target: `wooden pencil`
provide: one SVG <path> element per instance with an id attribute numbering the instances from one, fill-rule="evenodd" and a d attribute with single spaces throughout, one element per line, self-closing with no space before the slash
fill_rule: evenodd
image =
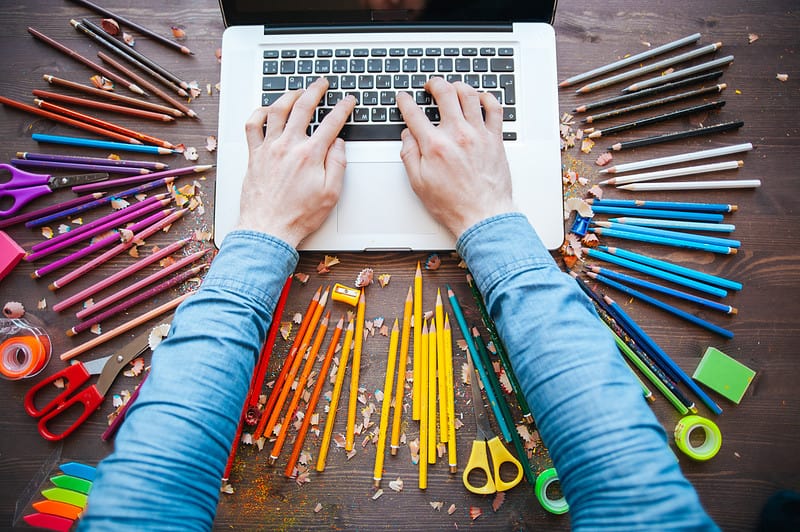
<path id="1" fill-rule="evenodd" d="M 421 404 L 420 395 L 421 371 L 418 354 L 421 349 L 422 313 L 422 275 L 419 260 L 415 271 L 414 282 L 413 317 L 413 351 L 414 355 L 413 360 L 412 403 L 412 420 L 419 420 Z"/>
<path id="2" fill-rule="evenodd" d="M 361 288 L 357 309 L 354 338 L 354 351 L 352 360 L 352 364 L 350 386 L 350 393 L 348 399 L 348 413 L 345 438 L 345 449 L 347 452 L 352 451 L 354 444 L 354 430 L 357 413 L 359 381 L 360 375 L 360 362 L 364 337 L 365 295 L 363 288 Z"/>
<path id="3" fill-rule="evenodd" d="M 634 183 L 658 180 L 667 178 L 700 174 L 731 170 L 737 170 L 743 166 L 744 162 L 741 159 L 721 162 L 699 165 L 667 169 L 621 176 L 616 176 L 599 182 L 600 185 L 622 185 L 630 183 Z"/>
<path id="4" fill-rule="evenodd" d="M 680 101 L 709 94 L 718 94 L 727 88 L 727 84 L 723 83 L 715 85 L 692 90 L 649 101 L 588 116 L 581 121 L 585 123 L 592 123 L 630 113 L 653 108 Z"/>
<path id="5" fill-rule="evenodd" d="M 427 352 L 429 343 L 428 340 L 428 326 L 426 318 L 422 318 L 420 341 L 419 361 L 420 365 L 420 380 L 419 399 L 420 403 L 419 416 L 419 472 L 418 485 L 419 489 L 427 489 L 428 452 L 436 452 L 428 448 L 428 433 L 429 427 L 427 418 L 428 414 L 428 359 Z M 418 357 L 415 351 L 415 359 Z"/>
<path id="6" fill-rule="evenodd" d="M 17 152 L 16 157 L 20 159 L 41 161 L 46 162 L 67 162 L 93 164 L 120 167 L 138 168 L 152 170 L 162 170 L 167 169 L 169 165 L 159 162 L 116 159 L 98 157 L 78 156 L 58 154 L 51 154 L 28 152 Z"/>
<path id="7" fill-rule="evenodd" d="M 444 316 L 443 305 L 441 295 L 441 290 L 437 288 L 437 295 L 435 303 L 434 312 L 436 323 L 437 374 L 439 405 L 439 421 L 440 433 L 439 442 L 448 443 L 449 436 L 446 395 L 447 397 L 447 391 L 446 387 L 447 383 L 446 374 L 444 342 Z"/>
<path id="8" fill-rule="evenodd" d="M 105 181 L 97 184 L 104 186 L 97 188 L 108 189 L 116 187 L 134 185 L 157 178 L 168 177 L 176 177 L 194 173 L 202 173 L 207 171 L 214 167 L 214 165 L 192 165 L 194 166 L 181 167 L 168 169 L 142 176 L 137 176 Z M 93 187 L 88 189 L 83 188 L 83 185 L 78 185 L 70 188 L 73 192 L 78 193 L 90 192 L 97 189 Z"/>
<path id="9" fill-rule="evenodd" d="M 610 151 L 619 151 L 624 149 L 628 149 L 641 147 L 678 140 L 738 129 L 744 125 L 744 121 L 734 121 L 720 124 L 665 134 L 652 136 L 624 142 L 616 143 L 606 148 Z"/>
<path id="10" fill-rule="evenodd" d="M 713 190 L 732 189 L 757 188 L 761 186 L 761 179 L 745 179 L 743 180 L 722 180 L 700 181 L 669 182 L 647 183 L 633 183 L 616 187 L 620 189 L 640 192 L 653 191 L 692 190 Z"/>
<path id="11" fill-rule="evenodd" d="M 654 77 L 643 81 L 637 82 L 621 90 L 624 93 L 633 92 L 670 82 L 679 79 L 694 75 L 694 74 L 730 64 L 734 59 L 734 55 L 730 55 L 701 64 L 679 70 L 663 75 Z"/>
<path id="12" fill-rule="evenodd" d="M 652 159 L 638 161 L 629 163 L 617 164 L 611 167 L 601 170 L 599 174 L 616 174 L 655 167 L 687 162 L 699 160 L 749 151 L 753 149 L 753 145 L 748 142 L 716 148 L 685 153 Z"/>
<path id="13" fill-rule="evenodd" d="M 455 430 L 454 392 L 455 394 L 453 364 L 452 333 L 449 317 L 449 314 L 445 314 L 443 333 L 444 339 L 446 379 L 446 394 L 448 425 L 449 436 L 448 441 L 448 457 L 449 473 L 454 474 L 457 472 L 457 446 Z"/>
<path id="14" fill-rule="evenodd" d="M 410 340 L 411 318 L 413 307 L 413 295 L 412 286 L 409 286 L 408 293 L 405 301 L 402 322 L 402 330 L 400 336 L 400 341 L 397 382 L 395 396 L 395 407 L 393 413 L 392 431 L 391 435 L 390 452 L 392 456 L 396 455 L 400 447 L 401 423 L 403 408 L 402 408 L 405 390 L 404 385 L 406 378 L 407 359 L 408 355 Z"/>
<path id="15" fill-rule="evenodd" d="M 437 372 L 438 368 L 437 339 L 437 335 L 435 321 L 435 317 L 431 317 L 428 330 L 428 350 L 427 354 L 428 368 L 426 381 L 428 386 L 427 404 L 428 448 L 428 463 L 432 465 L 436 463 L 437 453 L 437 446 L 436 442 L 437 430 Z"/>
<path id="16" fill-rule="evenodd" d="M 178 151 L 158 146 L 146 145 L 138 141 L 135 144 L 131 143 L 118 142 L 79 137 L 75 137 L 60 135 L 34 133 L 30 136 L 34 141 L 42 143 L 49 143 L 72 146 L 76 146 L 96 149 L 122 151 L 131 151 L 141 153 L 145 153 L 163 155 L 178 153 Z"/>
<path id="17" fill-rule="evenodd" d="M 385 375 L 382 404 L 380 414 L 378 441 L 376 445 L 376 453 L 375 462 L 373 470 L 373 487 L 379 488 L 382 477 L 385 451 L 392 399 L 393 395 L 394 380 L 399 334 L 398 320 L 395 318 L 390 334 L 390 340 Z M 402 405 L 396 405 L 395 410 L 402 408 Z M 398 381 L 398 386 L 402 388 L 402 383 Z"/>
<path id="18" fill-rule="evenodd" d="M 38 98 L 76 105 L 90 108 L 134 117 L 162 122 L 171 122 L 175 120 L 175 117 L 165 113 L 158 113 L 137 108 L 119 105 L 66 95 L 49 91 L 35 89 L 31 93 Z"/>
<path id="19" fill-rule="evenodd" d="M 31 160 L 14 158 L 10 160 L 10 164 L 19 167 L 69 170 L 75 172 L 97 172 L 114 173 L 132 175 L 145 175 L 150 173 L 150 169 L 116 166 L 109 166 L 96 164 L 67 162 L 59 161 L 47 161 Z"/>
<path id="20" fill-rule="evenodd" d="M 92 193 L 44 207 L 39 209 L 0 220 L 0 229 L 12 226 L 19 223 L 23 223 L 55 213 L 71 209 L 82 205 L 91 202 L 101 199 L 105 193 Z"/>
<path id="21" fill-rule="evenodd" d="M 706 103 L 695 106 L 684 108 L 666 113 L 637 120 L 599 130 L 592 130 L 588 136 L 592 139 L 640 127 L 675 119 L 694 114 L 722 108 L 725 104 L 725 100 Z"/>

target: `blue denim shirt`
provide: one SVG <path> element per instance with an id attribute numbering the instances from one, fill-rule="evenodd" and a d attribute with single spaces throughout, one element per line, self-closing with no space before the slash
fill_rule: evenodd
<path id="1" fill-rule="evenodd" d="M 512 213 L 487 219 L 464 232 L 456 246 L 470 268 L 507 347 L 513 365 L 560 476 L 574 528 L 633 530 L 717 528 L 702 508 L 691 484 L 684 478 L 666 442 L 666 436 L 604 327 L 599 326 L 590 302 L 567 274 L 561 273 L 524 216 Z M 81 527 L 108 530 L 157 528 L 182 530 L 211 528 L 219 496 L 219 485 L 260 345 L 264 341 L 282 285 L 297 264 L 298 253 L 282 241 L 256 232 L 234 231 L 225 240 L 200 290 L 179 307 L 169 336 L 154 353 L 151 374 L 116 437 L 115 451 L 100 464 Z"/>

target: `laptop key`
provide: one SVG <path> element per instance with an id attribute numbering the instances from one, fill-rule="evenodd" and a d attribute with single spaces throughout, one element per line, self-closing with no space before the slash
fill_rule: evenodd
<path id="1" fill-rule="evenodd" d="M 359 75 L 358 78 L 358 89 L 370 89 L 374 88 L 374 76 L 370 75 Z"/>
<path id="2" fill-rule="evenodd" d="M 402 72 L 416 72 L 418 68 L 418 60 L 415 58 L 404 58 L 402 64 Z"/>
<path id="3" fill-rule="evenodd" d="M 389 55 L 392 57 L 401 57 L 405 55 L 405 49 L 403 48 L 390 48 L 389 51 Z"/>
<path id="4" fill-rule="evenodd" d="M 262 91 L 286 91 L 286 78 L 282 76 L 266 76 L 262 78 Z"/>
<path id="5" fill-rule="evenodd" d="M 447 47 L 448 48 L 444 48 L 443 52 L 445 56 L 457 56 L 461 53 L 460 52 L 459 48 Z"/>
<path id="6" fill-rule="evenodd" d="M 423 88 L 427 80 L 427 76 L 419 74 L 411 75 L 411 88 Z"/>
<path id="7" fill-rule="evenodd" d="M 476 74 L 466 74 L 464 77 L 464 82 L 468 85 L 474 88 L 480 88 L 480 75 Z"/>
<path id="8" fill-rule="evenodd" d="M 380 91 L 380 105 L 389 106 L 395 105 L 396 101 L 395 100 L 396 96 L 394 91 Z"/>
<path id="9" fill-rule="evenodd" d="M 480 48 L 480 55 L 483 56 L 493 56 L 497 53 L 496 52 L 495 48 L 489 47 L 484 47 Z"/>
<path id="10" fill-rule="evenodd" d="M 353 118 L 354 122 L 368 122 L 370 113 L 368 108 L 360 107 L 356 107 L 353 112 Z M 342 137 L 345 138 L 347 137 Z"/>
<path id="11" fill-rule="evenodd" d="M 270 75 L 278 73 L 278 61 L 273 60 L 263 61 L 263 75 Z"/>
<path id="12" fill-rule="evenodd" d="M 392 82 L 392 76 L 385 74 L 376 76 L 375 88 L 382 89 L 386 89 L 391 88 Z"/>
<path id="13" fill-rule="evenodd" d="M 381 59 L 371 58 L 367 60 L 367 71 L 371 73 L 377 73 L 383 71 L 383 62 Z"/>
<path id="14" fill-rule="evenodd" d="M 425 91 L 417 91 L 415 94 L 415 102 L 419 105 L 430 105 L 432 102 L 431 94 Z"/>
<path id="15" fill-rule="evenodd" d="M 303 76 L 288 76 L 288 90 L 293 90 L 302 89 L 304 85 L 304 80 Z"/>
<path id="16" fill-rule="evenodd" d="M 477 48 L 471 47 L 465 47 L 467 48 L 462 48 L 461 54 L 465 56 L 477 56 L 478 52 Z"/>
<path id="17" fill-rule="evenodd" d="M 332 108 L 326 107 L 319 107 L 317 113 L 317 118 L 318 122 L 322 122 L 326 115 L 327 116 L 332 110 Z"/>
<path id="18" fill-rule="evenodd" d="M 339 77 L 337 76 L 324 76 L 327 80 L 329 85 L 328 88 L 330 90 L 338 90 L 339 88 Z"/>
<path id="19" fill-rule="evenodd" d="M 345 140 L 350 141 L 381 141 L 400 140 L 402 131 L 406 128 L 403 123 L 397 124 L 388 123 L 386 124 L 346 124 L 342 129 L 339 136 Z"/>
<path id="20" fill-rule="evenodd" d="M 297 63 L 297 74 L 309 74 L 313 72 L 313 60 L 299 60 Z M 290 72 L 281 72 L 290 74 L 295 72 Z"/>
<path id="21" fill-rule="evenodd" d="M 423 49 L 421 48 L 409 48 L 407 51 L 407 55 L 413 57 L 418 57 L 423 55 Z"/>
<path id="22" fill-rule="evenodd" d="M 388 54 L 386 48 L 374 48 L 372 49 L 371 50 L 371 55 L 374 57 L 384 57 Z"/>
<path id="23" fill-rule="evenodd" d="M 266 92 L 262 94 L 262 106 L 268 106 L 272 104 L 280 98 L 284 93 L 282 92 Z"/>
<path id="24" fill-rule="evenodd" d="M 429 120 L 433 122 L 439 122 L 441 120 L 439 111 L 437 107 L 425 107 L 424 111 Z"/>
<path id="25" fill-rule="evenodd" d="M 280 66 L 280 73 L 285 75 L 290 74 L 295 74 L 295 61 L 281 61 Z"/>
<path id="26" fill-rule="evenodd" d="M 457 81 L 462 81 L 462 75 L 460 74 L 447 74 L 446 79 L 449 83 L 453 83 Z"/>
<path id="27" fill-rule="evenodd" d="M 349 69 L 351 73 L 361 73 L 365 72 L 365 68 L 366 64 L 364 59 L 350 59 L 350 67 Z"/>
<path id="28" fill-rule="evenodd" d="M 426 48 L 425 51 L 425 55 L 430 56 L 440 56 L 442 52 L 440 48 L 435 48 L 431 47 L 433 48 Z"/>
<path id="29" fill-rule="evenodd" d="M 515 93 L 514 76 L 506 74 L 507 75 L 499 75 L 499 81 L 500 87 L 504 88 L 504 100 L 505 104 L 510 105 L 515 105 Z"/>
<path id="30" fill-rule="evenodd" d="M 512 141 L 517 140 L 517 133 L 515 132 L 505 132 L 504 130 L 503 135 L 503 140 L 506 141 Z"/>
<path id="31" fill-rule="evenodd" d="M 439 58 L 437 62 L 437 70 L 440 72 L 451 72 L 453 69 L 453 62 L 452 58 Z"/>
<path id="32" fill-rule="evenodd" d="M 513 56 L 514 54 L 514 49 L 509 47 L 498 48 L 498 55 L 501 56 Z"/>
<path id="33" fill-rule="evenodd" d="M 376 107 L 371 110 L 371 122 L 385 122 L 387 119 L 387 109 L 382 107 Z"/>
<path id="34" fill-rule="evenodd" d="M 490 67 L 492 72 L 514 72 L 514 63 L 513 58 L 503 58 L 495 58 L 491 59 L 490 63 Z"/>
<path id="35" fill-rule="evenodd" d="M 312 58 L 316 55 L 313 49 L 300 49 L 298 55 L 301 58 Z"/>
<path id="36" fill-rule="evenodd" d="M 336 49 L 335 52 L 335 56 L 338 57 L 350 57 L 351 53 L 350 49 Z"/>
<path id="37" fill-rule="evenodd" d="M 488 58 L 473 58 L 473 65 L 472 70 L 475 72 L 488 72 Z"/>
<path id="38" fill-rule="evenodd" d="M 392 122 L 402 122 L 403 120 L 402 115 L 398 107 L 390 107 L 389 110 L 389 121 Z"/>
<path id="39" fill-rule="evenodd" d="M 281 58 L 296 58 L 297 56 L 297 51 L 295 50 L 282 50 L 281 53 Z"/>
<path id="40" fill-rule="evenodd" d="M 481 84 L 483 88 L 491 89 L 498 87 L 498 80 L 496 75 L 492 74 L 485 74 L 481 76 Z"/>
<path id="41" fill-rule="evenodd" d="M 436 69 L 436 64 L 435 59 L 429 58 L 424 58 L 420 60 L 420 72 L 434 72 Z"/>
<path id="42" fill-rule="evenodd" d="M 345 96 L 351 96 L 355 97 L 356 105 L 359 105 L 361 101 L 361 93 L 356 91 L 347 91 L 346 93 L 345 91 Z"/>
<path id="43" fill-rule="evenodd" d="M 378 104 L 378 91 L 364 91 L 362 95 L 361 101 L 362 105 L 367 105 L 372 106 Z"/>
<path id="44" fill-rule="evenodd" d="M 329 58 L 333 56 L 333 50 L 331 49 L 321 49 L 317 50 L 317 57 L 322 58 Z"/>
<path id="45" fill-rule="evenodd" d="M 345 73 L 348 71 L 347 67 L 349 62 L 345 59 L 335 59 L 332 63 L 332 73 Z"/>
<path id="46" fill-rule="evenodd" d="M 363 48 L 357 48 L 353 50 L 353 57 L 365 57 L 369 56 L 369 49 Z"/>
<path id="47" fill-rule="evenodd" d="M 331 64 L 330 60 L 326 59 L 317 59 L 314 64 L 315 73 L 322 74 L 329 73 L 331 68 Z"/>
<path id="48" fill-rule="evenodd" d="M 395 74 L 393 77 L 393 84 L 394 88 L 399 89 L 405 89 L 409 88 L 409 76 L 406 74 Z"/>
<path id="49" fill-rule="evenodd" d="M 503 121 L 516 121 L 516 112 L 514 107 L 504 107 L 503 110 Z"/>
<path id="50" fill-rule="evenodd" d="M 400 59 L 386 59 L 384 63 L 384 68 L 385 72 L 391 73 L 400 72 Z"/>
<path id="51" fill-rule="evenodd" d="M 357 80 L 356 76 L 352 75 L 343 75 L 340 79 L 340 89 L 355 89 L 356 87 Z"/>
<path id="52" fill-rule="evenodd" d="M 340 101 L 344 98 L 344 94 L 342 92 L 334 91 L 328 91 L 326 97 L 326 105 L 332 107 L 336 105 Z"/>
<path id="53" fill-rule="evenodd" d="M 278 58 L 279 56 L 279 51 L 277 50 L 265 50 L 263 53 L 263 58 L 266 59 L 271 59 Z"/>
<path id="54" fill-rule="evenodd" d="M 462 57 L 463 58 L 455 58 L 455 72 L 470 72 L 471 63 L 470 59 Z"/>

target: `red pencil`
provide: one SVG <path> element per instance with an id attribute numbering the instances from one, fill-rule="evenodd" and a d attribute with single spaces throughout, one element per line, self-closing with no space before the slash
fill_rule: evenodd
<path id="1" fill-rule="evenodd" d="M 31 92 L 34 96 L 51 100 L 116 113 L 163 122 L 171 122 L 175 120 L 175 117 L 164 113 L 159 113 L 136 108 L 81 98 L 43 90 L 36 89 Z"/>

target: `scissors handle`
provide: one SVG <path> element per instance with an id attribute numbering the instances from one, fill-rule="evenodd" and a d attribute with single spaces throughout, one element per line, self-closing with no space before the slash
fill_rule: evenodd
<path id="1" fill-rule="evenodd" d="M 0 181 L 0 190 L 24 188 L 48 184 L 51 176 L 50 175 L 36 174 L 22 170 L 12 165 L 0 163 L 0 170 L 6 170 L 10 175 L 9 180 Z"/>
<path id="2" fill-rule="evenodd" d="M 24 205 L 39 197 L 49 193 L 53 190 L 47 185 L 43 185 L 25 188 L 0 190 L 0 206 L 4 203 L 3 198 L 11 198 L 11 206 L 6 209 L 0 210 L 0 216 L 6 217 L 14 214 L 20 210 Z"/>
<path id="3" fill-rule="evenodd" d="M 468 461 L 463 472 L 462 479 L 465 486 L 470 492 L 478 494 L 491 494 L 497 492 L 489 465 L 486 442 L 482 440 L 474 440 Z M 486 482 L 481 486 L 472 485 L 470 476 L 477 477 L 481 475 L 472 475 L 470 474 L 479 471 L 486 477 Z"/>
<path id="4" fill-rule="evenodd" d="M 50 441 L 57 441 L 62 439 L 69 435 L 100 407 L 103 401 L 104 397 L 100 394 L 95 385 L 91 385 L 72 396 L 64 402 L 57 405 L 55 409 L 41 417 L 38 424 L 38 431 L 44 438 Z M 50 421 L 71 408 L 77 405 L 82 407 L 82 411 L 78 418 L 68 427 L 60 433 L 54 433 L 46 426 Z"/>
<path id="5" fill-rule="evenodd" d="M 493 463 L 495 484 L 497 491 L 506 491 L 514 487 L 521 481 L 523 474 L 522 464 L 510 452 L 503 444 L 497 435 L 487 442 Z M 505 481 L 501 476 L 501 467 L 505 464 L 511 464 L 516 470 L 515 477 L 509 481 Z"/>
<path id="6" fill-rule="evenodd" d="M 38 418 L 53 410 L 66 401 L 68 396 L 76 391 L 81 386 L 89 380 L 90 374 L 82 363 L 78 363 L 69 366 L 34 385 L 26 394 L 24 400 L 24 406 L 27 413 L 33 417 Z M 40 408 L 36 408 L 36 397 L 40 391 L 47 386 L 52 385 L 58 380 L 63 378 L 65 382 L 64 388 L 54 399 Z"/>

